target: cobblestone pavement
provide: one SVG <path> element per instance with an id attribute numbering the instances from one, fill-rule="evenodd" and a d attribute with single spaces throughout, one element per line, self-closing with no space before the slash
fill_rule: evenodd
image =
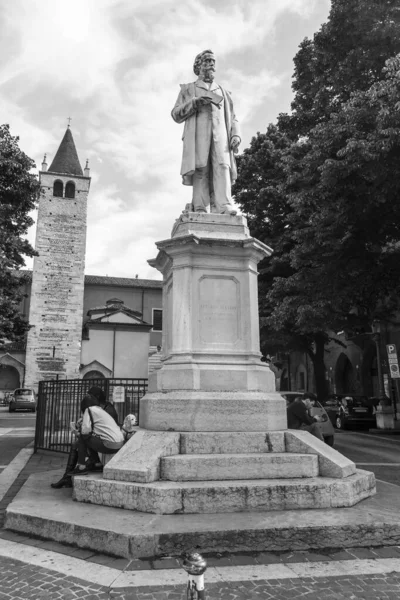
<path id="1" fill-rule="evenodd" d="M 398 599 L 400 594 L 400 575 L 393 576 L 366 577 L 322 578 L 315 579 L 311 578 L 287 580 L 283 581 L 275 580 L 252 582 L 247 581 L 222 584 L 209 584 L 206 589 L 206 600 L 244 600 L 263 599 L 286 600 L 290 599 L 323 600 L 369 600 Z M 186 600 L 186 591 L 178 590 L 160 590 L 150 592 L 136 590 L 132 595 L 130 591 L 113 593 L 110 598 L 121 600 Z"/>
<path id="2" fill-rule="evenodd" d="M 30 474 L 59 468 L 65 465 L 66 455 L 42 452 L 32 456 L 27 465 L 19 475 L 0 504 L 0 543 L 18 544 L 18 548 L 28 548 L 39 557 L 41 553 L 50 552 L 56 559 L 50 569 L 38 565 L 28 559 L 18 560 L 4 552 L 0 557 L 0 600 L 72 600 L 76 599 L 91 600 L 186 600 L 185 584 L 175 585 L 160 585 L 160 576 L 168 572 L 177 573 L 182 571 L 177 559 L 169 557 L 143 560 L 132 560 L 117 558 L 48 541 L 29 538 L 3 529 L 4 511 Z M 206 556 L 209 567 L 209 582 L 206 575 L 206 599 L 211 600 L 293 599 L 320 600 L 383 600 L 400 598 L 400 547 L 391 546 L 382 548 L 360 548 L 288 553 L 249 553 Z M 286 567 L 300 567 L 304 564 L 316 566 L 312 577 L 284 575 L 278 573 Z M 111 574 L 110 584 L 102 585 L 92 582 L 100 580 L 87 575 L 91 566 Z M 134 584 L 124 587 L 118 587 L 118 575 L 126 575 L 131 581 L 141 573 L 147 575 L 146 585 Z M 76 573 L 66 575 L 61 568 L 57 570 L 56 563 L 70 558 L 78 559 Z M 252 575 L 239 581 L 233 581 L 232 573 L 236 568 L 245 569 L 253 569 Z M 335 565 L 349 565 L 348 573 L 327 576 Z M 274 578 L 257 577 L 257 568 L 269 567 Z M 218 582 L 210 581 L 213 570 L 220 575 Z"/>
<path id="3" fill-rule="evenodd" d="M 338 577 L 295 578 L 282 580 L 275 579 L 268 580 L 213 583 L 206 585 L 206 600 L 244 600 L 263 599 L 286 600 L 290 598 L 310 600 L 363 600 L 398 599 L 400 595 L 400 573 L 393 573 L 366 576 L 354 575 Z M 114 589 L 86 582 L 78 578 L 62 575 L 41 567 L 36 567 L 6 558 L 0 563 L 0 579 L 1 585 L 0 600 L 71 600 L 75 599 L 94 600 L 186 600 L 186 591 L 184 586 L 161 586 Z"/>

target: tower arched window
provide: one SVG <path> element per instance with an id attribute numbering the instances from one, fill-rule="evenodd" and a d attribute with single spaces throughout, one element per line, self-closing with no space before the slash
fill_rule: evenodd
<path id="1" fill-rule="evenodd" d="M 63 183 L 61 180 L 57 180 L 54 182 L 53 189 L 53 196 L 58 197 L 63 197 Z"/>
<path id="2" fill-rule="evenodd" d="M 75 185 L 72 181 L 68 181 L 65 188 L 65 197 L 68 198 L 75 198 Z"/>

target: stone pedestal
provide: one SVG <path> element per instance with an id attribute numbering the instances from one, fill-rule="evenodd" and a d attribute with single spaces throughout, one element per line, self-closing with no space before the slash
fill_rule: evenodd
<path id="1" fill-rule="evenodd" d="M 170 239 L 158 243 L 159 254 L 155 260 L 148 262 L 162 273 L 164 278 L 163 305 L 165 324 L 162 367 L 150 374 L 148 394 L 141 400 L 140 415 L 141 427 L 154 430 L 205 431 L 236 431 L 277 430 L 286 428 L 286 413 L 284 400 L 275 391 L 275 378 L 268 366 L 260 361 L 257 280 L 257 263 L 272 252 L 270 248 L 250 236 L 245 218 L 240 216 L 198 213 L 184 213 L 175 224 Z"/>
<path id="2" fill-rule="evenodd" d="M 163 273 L 164 338 L 162 366 L 150 375 L 148 394 L 140 402 L 140 429 L 105 467 L 102 476 L 74 477 L 74 500 L 164 515 L 269 511 L 348 507 L 375 493 L 375 475 L 356 470 L 355 464 L 306 431 L 287 431 L 286 402 L 275 390 L 274 373 L 260 360 L 257 285 L 257 263 L 272 250 L 250 237 L 244 217 L 225 215 L 184 213 L 176 223 L 170 239 L 158 243 L 159 255 L 150 263 Z"/>

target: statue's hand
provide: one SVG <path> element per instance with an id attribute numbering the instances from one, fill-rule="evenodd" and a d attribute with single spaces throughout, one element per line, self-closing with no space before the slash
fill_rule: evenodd
<path id="1" fill-rule="evenodd" d="M 194 102 L 195 108 L 199 108 L 198 107 L 211 104 L 211 98 L 203 96 L 202 96 L 194 98 Z"/>
<path id="2" fill-rule="evenodd" d="M 241 140 L 242 139 L 238 136 L 233 136 L 230 143 L 230 147 L 232 151 L 236 154 L 238 152 L 238 148 L 240 144 Z"/>

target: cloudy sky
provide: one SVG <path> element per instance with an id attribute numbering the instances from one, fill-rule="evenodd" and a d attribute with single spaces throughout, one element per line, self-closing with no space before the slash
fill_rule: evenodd
<path id="1" fill-rule="evenodd" d="M 71 128 L 82 166 L 89 159 L 92 179 L 89 197 L 86 274 L 158 279 L 162 276 L 146 263 L 156 255 L 155 241 L 168 238 L 174 221 L 191 199 L 191 188 L 181 185 L 180 171 L 182 126 L 173 122 L 170 113 L 178 94 L 180 84 L 195 80 L 191 65 L 197 53 L 207 48 L 213 49 L 217 58 L 216 81 L 232 91 L 237 116 L 241 123 L 243 150 L 257 131 L 263 132 L 279 113 L 290 110 L 293 58 L 301 41 L 313 35 L 326 20 L 330 9 L 330 0 L 145 0 L 0 0 L 0 122 L 10 124 L 12 135 L 20 135 L 20 147 L 40 165 L 45 151 L 50 164 L 65 132 L 68 117 L 72 117 Z M 34 245 L 35 231 L 33 226 L 29 238 Z"/>

